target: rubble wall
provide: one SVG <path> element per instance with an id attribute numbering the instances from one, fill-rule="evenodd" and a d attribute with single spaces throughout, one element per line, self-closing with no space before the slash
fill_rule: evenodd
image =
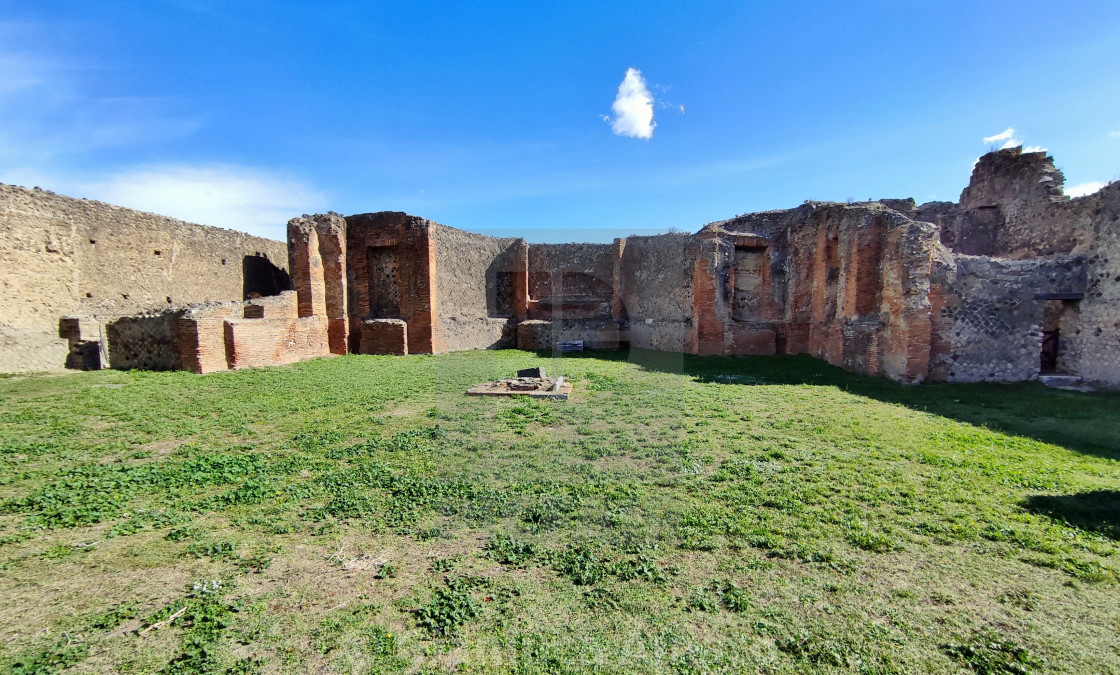
<path id="1" fill-rule="evenodd" d="M 166 371 L 183 369 L 179 346 L 178 323 L 183 313 L 179 311 L 169 311 L 157 314 L 123 317 L 107 324 L 109 363 L 111 368 L 125 370 L 133 369 Z"/>
<path id="2" fill-rule="evenodd" d="M 513 319 L 517 313 L 518 297 L 515 287 L 519 279 L 523 283 L 523 271 L 519 275 L 518 263 L 525 264 L 518 254 L 520 240 L 512 238 L 497 238 L 471 233 L 437 224 L 431 224 L 431 236 L 435 253 L 435 320 L 442 325 L 445 335 L 445 349 L 450 351 L 512 347 L 515 339 Z"/>
<path id="3" fill-rule="evenodd" d="M 0 373 L 61 368 L 66 359 L 67 345 L 58 335 L 60 317 L 68 314 L 116 316 L 212 300 L 242 300 L 250 294 L 268 295 L 288 288 L 286 244 L 237 232 L 204 226 L 93 201 L 67 197 L 42 190 L 0 185 Z"/>
<path id="4" fill-rule="evenodd" d="M 1053 159 L 1044 152 L 1025 153 L 1017 147 L 981 156 L 959 204 L 937 203 L 919 206 L 917 217 L 942 226 L 942 240 L 957 253 L 986 255 L 1017 260 L 1064 254 L 1084 256 L 1086 284 L 1083 298 L 1075 301 L 1061 331 L 1060 357 L 1062 369 L 1090 381 L 1120 384 L 1120 191 L 1120 183 L 1113 183 L 1091 195 L 1072 199 L 1064 195 L 1064 175 L 1054 167 Z M 1029 368 L 1024 364 L 1018 369 L 1024 372 Z"/>
<path id="5" fill-rule="evenodd" d="M 1039 374 L 1043 335 L 1043 321 L 1048 297 L 1080 293 L 1085 287 L 1085 260 L 1076 256 L 1059 256 L 1022 260 L 960 255 L 954 258 L 954 266 L 940 291 L 943 295 L 939 310 L 940 319 L 935 340 L 944 341 L 949 347 L 937 358 L 945 363 L 946 380 L 960 382 L 995 381 L 1019 381 L 1032 379 Z"/>
<path id="6" fill-rule="evenodd" d="M 1075 361 L 1074 371 L 1086 380 L 1120 385 L 1120 183 L 1113 183 L 1094 194 L 1073 200 L 1062 208 L 1085 234 L 1071 252 L 1084 256 L 1086 261 L 1086 286 L 1083 300 L 1078 305 L 1077 328 L 1068 335 L 1067 347 L 1071 359 Z"/>
<path id="7" fill-rule="evenodd" d="M 694 303 L 693 282 L 695 242 L 688 234 L 668 234 L 655 236 L 630 236 L 622 242 L 618 266 L 618 292 L 629 322 L 630 345 L 635 348 L 662 351 L 687 352 L 694 351 L 693 307 Z"/>

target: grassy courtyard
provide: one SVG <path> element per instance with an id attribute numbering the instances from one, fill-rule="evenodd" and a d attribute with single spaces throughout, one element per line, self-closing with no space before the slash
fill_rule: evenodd
<path id="1" fill-rule="evenodd" d="M 1120 672 L 1120 394 L 1071 394 L 1035 386 L 904 386 L 845 373 L 808 358 L 694 358 L 644 353 L 581 355 L 561 360 L 511 351 L 404 357 L 342 357 L 288 367 L 199 376 L 182 373 L 106 372 L 0 378 L 0 670 L 16 673 L 87 672 L 470 672 L 477 673 Z M 567 403 L 464 397 L 467 386 L 536 364 L 570 377 L 576 391 Z"/>

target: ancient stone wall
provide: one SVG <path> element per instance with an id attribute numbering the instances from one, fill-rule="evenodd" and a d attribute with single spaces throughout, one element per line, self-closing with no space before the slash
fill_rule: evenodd
<path id="1" fill-rule="evenodd" d="M 978 160 L 968 187 L 963 190 L 959 204 L 940 202 L 918 206 L 914 217 L 941 226 L 941 240 L 956 253 L 989 256 L 1017 260 L 1059 255 L 1078 255 L 1084 258 L 1085 285 L 1081 296 L 1050 301 L 1067 303 L 1064 310 L 1051 310 L 1055 324 L 1038 329 L 1057 334 L 1057 371 L 1080 375 L 1087 380 L 1120 384 L 1120 183 L 1114 183 L 1089 196 L 1071 199 L 1063 195 L 1064 178 L 1045 152 L 1025 153 L 1018 147 L 987 154 Z M 1030 290 L 1043 294 L 1052 283 L 1050 278 L 1026 280 L 1038 286 Z M 1020 374 L 1031 370 L 1032 358 L 1013 369 Z M 993 280 L 997 285 L 1017 282 L 1006 278 Z"/>
<path id="2" fill-rule="evenodd" d="M 698 247 L 690 235 L 673 233 L 659 236 L 633 236 L 619 241 L 617 245 L 620 249 L 617 276 L 618 292 L 628 318 L 630 343 L 635 348 L 663 351 L 690 352 L 694 343 L 693 290 L 694 254 Z"/>
<path id="3" fill-rule="evenodd" d="M 534 318 L 547 319 L 590 319 L 611 320 L 612 308 L 615 249 L 613 244 L 531 244 L 528 253 L 528 275 L 529 315 Z"/>
<path id="4" fill-rule="evenodd" d="M 551 350 L 560 341 L 582 341 L 587 348 L 625 347 L 706 355 L 806 353 L 846 369 L 906 381 L 1018 381 L 1049 373 L 1069 373 L 1104 382 L 1120 384 L 1120 184 L 1072 201 L 1062 194 L 1062 177 L 1046 154 L 1010 149 L 981 157 L 959 204 L 944 202 L 916 205 L 911 198 L 851 204 L 808 202 L 794 209 L 751 214 L 707 225 L 695 234 L 624 238 L 609 244 L 543 244 L 471 234 L 399 212 L 306 216 L 290 221 L 288 259 L 296 291 L 274 297 L 136 315 L 64 319 L 59 330 L 70 340 L 69 362 L 87 367 L 108 361 L 117 367 L 182 368 L 199 372 L 281 363 L 342 353 L 423 353 L 506 346 Z M 61 273 L 81 266 L 81 256 L 49 258 L 82 242 L 49 217 L 35 232 L 47 238 L 39 255 L 47 295 L 69 292 Z M 114 236 L 86 223 L 81 233 L 93 246 Z M 172 241 L 152 254 L 189 262 Z M 17 287 L 21 280 L 5 268 L 5 282 Z M 19 248 L 8 235 L 8 255 Z"/>
<path id="5" fill-rule="evenodd" d="M 1120 384 L 1120 183 L 1114 183 L 1094 195 L 1074 200 L 1074 204 L 1082 213 L 1093 214 L 1093 244 L 1079 244 L 1073 251 L 1086 257 L 1086 282 L 1084 298 L 1077 306 L 1077 326 L 1067 337 L 1067 344 L 1073 364 L 1071 370 L 1087 380 Z"/>
<path id="6" fill-rule="evenodd" d="M 935 339 L 949 346 L 940 350 L 933 370 L 943 373 L 948 381 L 1020 381 L 1038 376 L 1047 308 L 1050 302 L 1062 303 L 1059 298 L 1080 295 L 1085 286 L 1085 260 L 1079 257 L 1061 256 L 1023 260 L 961 255 L 954 257 L 951 268 L 942 273 L 937 280 L 943 294 L 939 309 L 940 318 Z"/>
<path id="7" fill-rule="evenodd" d="M 524 314 L 526 247 L 523 239 L 497 238 L 474 234 L 433 223 L 430 230 L 435 254 L 436 276 L 436 321 L 444 326 L 445 334 L 445 349 L 451 351 L 470 349 L 510 347 L 514 345 L 514 318 Z"/>
<path id="8" fill-rule="evenodd" d="M 693 282 L 695 292 L 696 350 L 702 354 L 749 354 L 806 353 L 857 372 L 883 373 L 900 380 L 919 381 L 927 376 L 929 336 L 929 275 L 932 258 L 942 252 L 935 226 L 914 222 L 894 209 L 875 203 L 807 203 L 795 209 L 753 214 L 707 226 L 698 236 L 702 241 Z M 913 200 L 899 200 L 891 205 L 908 208 Z"/>
<path id="9" fill-rule="evenodd" d="M 110 367 L 116 369 L 165 370 L 180 370 L 183 366 L 179 346 L 178 323 L 183 311 L 166 311 L 157 314 L 122 317 L 106 324 Z"/>
<path id="10" fill-rule="evenodd" d="M 62 368 L 67 356 L 67 342 L 59 336 L 59 318 L 71 314 L 113 317 L 213 300 L 240 300 L 254 294 L 269 295 L 288 288 L 287 255 L 285 244 L 233 231 L 199 225 L 93 201 L 71 198 L 41 190 L 0 185 L 0 372 Z"/>
<path id="11" fill-rule="evenodd" d="M 432 221 L 399 212 L 381 212 L 346 216 L 346 271 L 349 324 L 356 327 L 364 319 L 401 319 L 407 323 L 408 353 L 429 353 L 446 351 L 446 337 L 443 324 L 436 321 L 435 272 L 436 247 L 431 236 Z M 351 331 L 349 348 L 352 353 L 361 348 L 360 331 Z"/>

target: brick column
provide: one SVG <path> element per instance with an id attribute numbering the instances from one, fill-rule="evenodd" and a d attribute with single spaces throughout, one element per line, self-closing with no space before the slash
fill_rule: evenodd
<path id="1" fill-rule="evenodd" d="M 348 322 L 346 266 L 346 222 L 341 216 L 330 214 L 315 217 L 315 226 L 322 265 L 324 288 L 324 309 L 328 322 L 328 338 L 329 346 L 331 354 L 347 354 L 348 332 Z"/>
<path id="2" fill-rule="evenodd" d="M 725 327 L 717 312 L 716 305 L 719 296 L 716 276 L 712 271 L 712 260 L 701 251 L 694 263 L 693 277 L 694 295 L 693 329 L 695 337 L 694 353 L 702 355 L 723 355 L 725 351 Z"/>
<path id="3" fill-rule="evenodd" d="M 324 275 L 317 234 L 314 221 L 309 218 L 295 218 L 288 222 L 289 252 L 289 270 L 292 284 L 297 293 L 298 313 L 300 317 L 320 316 L 325 314 L 326 306 Z"/>

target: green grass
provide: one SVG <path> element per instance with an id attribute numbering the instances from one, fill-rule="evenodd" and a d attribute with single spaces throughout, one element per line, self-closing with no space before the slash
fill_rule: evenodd
<path id="1" fill-rule="evenodd" d="M 277 368 L 199 376 L 182 373 L 106 372 L 3 378 L 0 387 L 0 670 L 7 672 L 250 672 L 731 673 L 1120 672 L 1120 395 L 1057 392 L 1034 385 L 903 385 L 847 374 L 808 358 L 697 358 L 641 353 L 589 353 L 559 360 L 513 351 L 402 357 L 342 357 Z M 463 396 L 467 386 L 537 364 L 565 375 L 576 385 L 571 401 L 498 400 Z"/>

